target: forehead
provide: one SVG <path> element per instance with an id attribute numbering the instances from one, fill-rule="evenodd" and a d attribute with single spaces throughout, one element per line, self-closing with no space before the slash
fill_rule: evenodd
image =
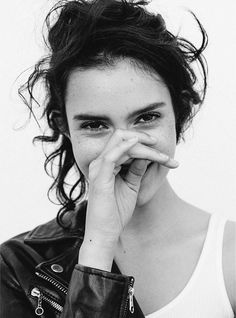
<path id="1" fill-rule="evenodd" d="M 66 108 L 75 108 L 78 110 L 96 110 L 99 108 L 107 107 L 119 109 L 121 107 L 133 108 L 156 102 L 170 102 L 170 96 L 169 91 L 161 77 L 156 73 L 151 73 L 132 64 L 127 60 L 124 59 L 118 62 L 113 66 L 106 66 L 102 68 L 92 68 L 84 70 L 76 69 L 71 73 L 68 79 L 67 89 L 65 103 L 66 101 Z"/>

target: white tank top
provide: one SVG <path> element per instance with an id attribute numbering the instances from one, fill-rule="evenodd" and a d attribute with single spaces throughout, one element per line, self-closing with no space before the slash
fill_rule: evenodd
<path id="1" fill-rule="evenodd" d="M 234 314 L 226 290 L 224 281 L 222 265 L 222 253 L 224 229 L 227 219 L 217 214 L 212 214 L 210 220 L 206 237 L 200 257 L 196 267 L 189 281 L 182 291 L 169 303 L 157 311 L 146 316 L 146 318 L 234 318 Z"/>

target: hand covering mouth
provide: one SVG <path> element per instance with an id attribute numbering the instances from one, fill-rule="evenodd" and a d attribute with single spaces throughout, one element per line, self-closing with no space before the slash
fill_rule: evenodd
<path id="1" fill-rule="evenodd" d="M 131 163 L 127 165 L 128 164 L 124 165 L 126 164 L 121 165 L 121 169 L 119 173 L 121 176 L 125 176 L 129 170 L 132 163 L 131 161 Z M 150 162 L 147 167 L 146 172 L 149 167 L 153 162 Z"/>

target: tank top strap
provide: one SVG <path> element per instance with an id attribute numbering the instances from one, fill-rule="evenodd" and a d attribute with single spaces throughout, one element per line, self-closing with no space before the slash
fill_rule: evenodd
<path id="1" fill-rule="evenodd" d="M 216 269 L 217 279 L 219 283 L 221 294 L 222 292 L 222 299 L 225 303 L 226 305 L 231 307 L 228 296 L 225 284 L 223 268 L 223 244 L 225 229 L 225 225 L 228 220 L 225 216 L 215 214 L 216 224 L 216 235 L 215 239 L 216 259 Z"/>
<path id="2" fill-rule="evenodd" d="M 215 277 L 217 281 L 218 290 L 221 294 L 222 300 L 225 304 L 226 308 L 232 307 L 229 301 L 228 295 L 225 284 L 223 268 L 223 244 L 225 228 L 226 223 L 228 220 L 225 216 L 215 213 L 211 215 L 209 227 L 209 232 L 207 236 L 207 240 L 205 243 L 205 247 L 204 262 L 206 271 L 208 267 L 208 274 L 215 271 Z"/>

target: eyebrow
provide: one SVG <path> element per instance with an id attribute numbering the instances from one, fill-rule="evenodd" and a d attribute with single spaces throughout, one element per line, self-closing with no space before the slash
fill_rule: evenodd
<path id="1" fill-rule="evenodd" d="M 145 106 L 140 109 L 134 111 L 128 114 L 127 119 L 128 117 L 128 120 L 138 115 L 148 111 L 154 110 L 158 108 L 162 107 L 166 105 L 164 102 L 156 102 Z M 73 120 L 99 120 L 110 121 L 110 118 L 106 115 L 98 115 L 86 113 L 80 113 L 82 114 L 77 114 L 73 116 Z"/>

